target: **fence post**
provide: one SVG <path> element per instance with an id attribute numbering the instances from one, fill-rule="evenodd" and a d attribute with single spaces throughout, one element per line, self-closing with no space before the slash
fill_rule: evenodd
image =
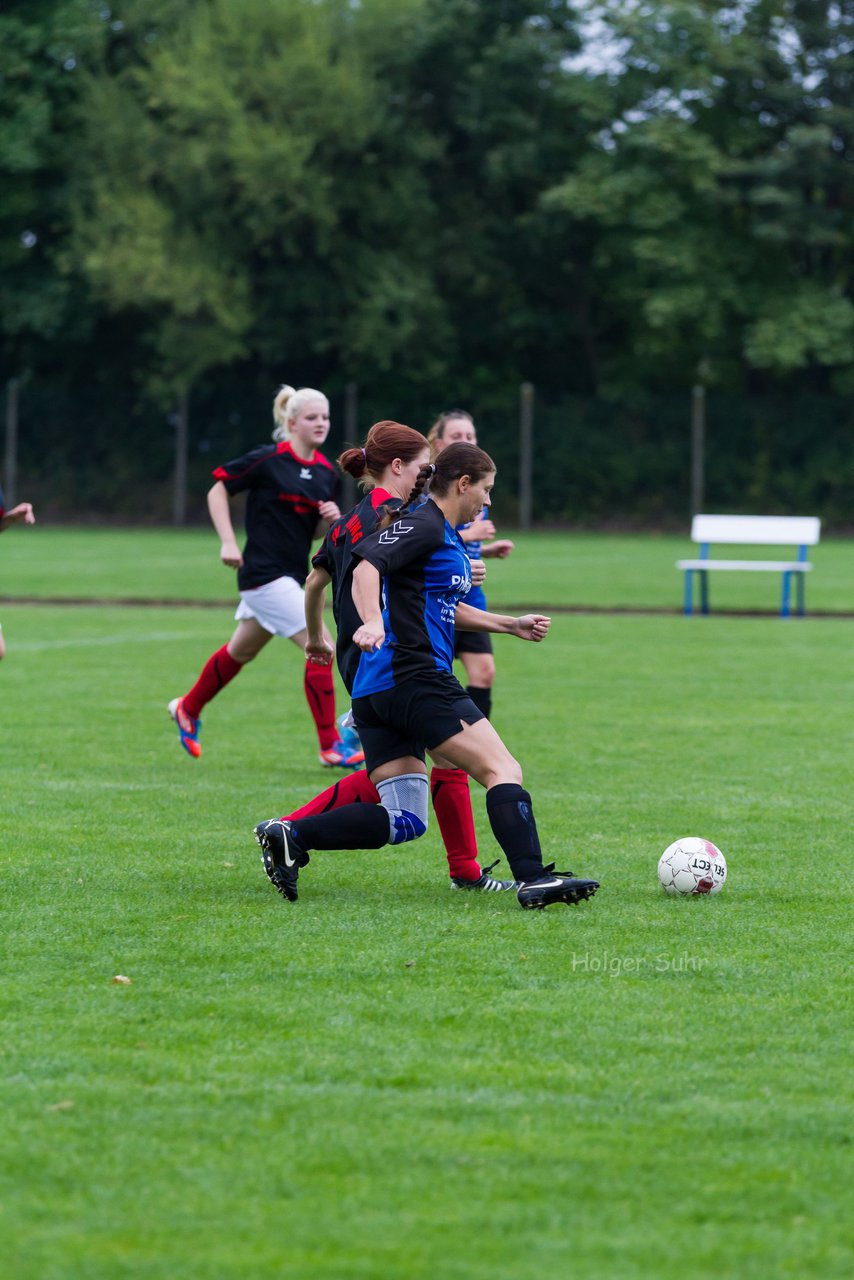
<path id="1" fill-rule="evenodd" d="M 705 474 L 705 451 L 706 417 L 705 388 L 702 384 L 695 384 L 692 389 L 691 414 L 691 515 L 702 512 L 704 504 Z"/>
<path id="2" fill-rule="evenodd" d="M 17 378 L 12 378 L 7 382 L 6 395 L 5 441 L 4 460 L 4 478 L 6 503 L 9 508 L 15 505 L 17 500 L 18 419 L 18 402 L 19 382 Z"/>
<path id="3" fill-rule="evenodd" d="M 358 386 L 356 382 L 350 381 L 345 385 L 345 401 L 344 416 L 345 442 L 348 447 L 357 445 L 359 437 L 358 426 Z M 342 484 L 342 511 L 348 511 L 358 502 L 358 491 L 355 478 L 345 473 Z"/>
<path id="4" fill-rule="evenodd" d="M 188 418 L 188 394 L 185 390 L 180 393 L 178 406 L 173 418 L 175 429 L 175 453 L 173 503 L 173 524 L 184 525 L 186 517 L 187 493 Z"/>
<path id="5" fill-rule="evenodd" d="M 532 523 L 532 478 L 534 385 L 529 382 L 523 382 L 520 387 L 519 452 L 518 503 L 519 507 L 519 525 L 522 530 L 530 530 Z"/>

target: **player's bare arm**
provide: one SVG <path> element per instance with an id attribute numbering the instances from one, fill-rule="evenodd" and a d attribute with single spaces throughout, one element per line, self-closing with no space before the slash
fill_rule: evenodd
<path id="1" fill-rule="evenodd" d="M 507 539 L 503 539 L 484 544 L 481 548 L 481 554 L 482 558 L 506 558 L 513 550 L 515 545 L 512 540 Z"/>
<path id="2" fill-rule="evenodd" d="M 31 503 L 23 502 L 18 504 L 4 514 L 0 520 L 0 533 L 14 524 L 21 523 L 31 525 L 35 523 L 35 517 Z"/>
<path id="3" fill-rule="evenodd" d="M 499 634 L 511 634 L 523 639 L 538 642 L 545 638 L 551 624 L 551 619 L 545 615 L 531 614 L 514 617 L 507 615 L 500 615 L 480 610 L 461 602 L 456 609 L 455 625 L 459 630 L 475 632 L 487 632 Z"/>
<path id="4" fill-rule="evenodd" d="M 353 637 L 354 641 L 362 651 L 367 652 L 380 648 L 385 638 L 385 633 L 382 619 L 380 593 L 381 581 L 379 571 L 367 561 L 361 560 L 354 571 L 352 582 L 352 598 L 363 625 L 356 630 Z"/>
<path id="5" fill-rule="evenodd" d="M 323 612 L 327 588 L 333 579 L 324 569 L 313 567 L 306 581 L 304 598 L 306 621 L 306 630 L 305 653 L 307 658 L 325 664 L 330 663 L 334 654 L 334 648 L 328 641 L 324 633 Z"/>
<path id="6" fill-rule="evenodd" d="M 207 501 L 210 517 L 221 543 L 220 559 L 226 566 L 237 569 L 243 565 L 242 554 L 236 541 L 230 511 L 230 503 L 228 491 L 222 481 L 217 481 L 208 492 Z"/>

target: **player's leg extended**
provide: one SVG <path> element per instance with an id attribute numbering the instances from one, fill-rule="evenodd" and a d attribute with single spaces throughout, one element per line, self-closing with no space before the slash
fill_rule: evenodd
<path id="1" fill-rule="evenodd" d="M 212 654 L 205 663 L 197 680 L 188 693 L 170 702 L 168 710 L 177 724 L 182 746 L 194 757 L 201 756 L 201 747 L 198 741 L 202 710 L 242 669 L 273 637 L 254 618 L 240 621 L 230 641 Z"/>

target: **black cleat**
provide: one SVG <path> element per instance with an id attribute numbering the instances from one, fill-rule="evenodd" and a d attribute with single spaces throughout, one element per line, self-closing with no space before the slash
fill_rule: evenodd
<path id="1" fill-rule="evenodd" d="M 543 876 L 534 881 L 520 883 L 517 893 L 517 899 L 521 907 L 528 909 L 542 909 L 551 904 L 562 902 L 570 905 L 591 898 L 600 887 L 598 881 L 578 878 L 569 873 L 554 872 L 554 863 L 544 868 Z"/>
<path id="2" fill-rule="evenodd" d="M 268 878 L 282 896 L 294 903 L 298 898 L 297 885 L 299 868 L 309 863 L 309 855 L 298 843 L 289 820 L 274 819 L 259 823 L 254 829 L 255 838 L 261 850 L 262 863 Z"/>
<path id="3" fill-rule="evenodd" d="M 490 892 L 514 890 L 520 887 L 515 880 L 499 880 L 492 877 L 490 873 L 498 864 L 497 861 L 483 869 L 480 877 L 474 881 L 456 877 L 451 877 L 451 888 L 455 889 L 484 892 Z"/>

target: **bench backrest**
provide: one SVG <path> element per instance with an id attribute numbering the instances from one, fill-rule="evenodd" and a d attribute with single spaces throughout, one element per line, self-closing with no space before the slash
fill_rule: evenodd
<path id="1" fill-rule="evenodd" d="M 693 542 L 707 544 L 784 545 L 812 546 L 819 542 L 820 532 L 820 519 L 816 517 L 802 517 L 698 514 L 693 517 L 691 535 Z"/>

